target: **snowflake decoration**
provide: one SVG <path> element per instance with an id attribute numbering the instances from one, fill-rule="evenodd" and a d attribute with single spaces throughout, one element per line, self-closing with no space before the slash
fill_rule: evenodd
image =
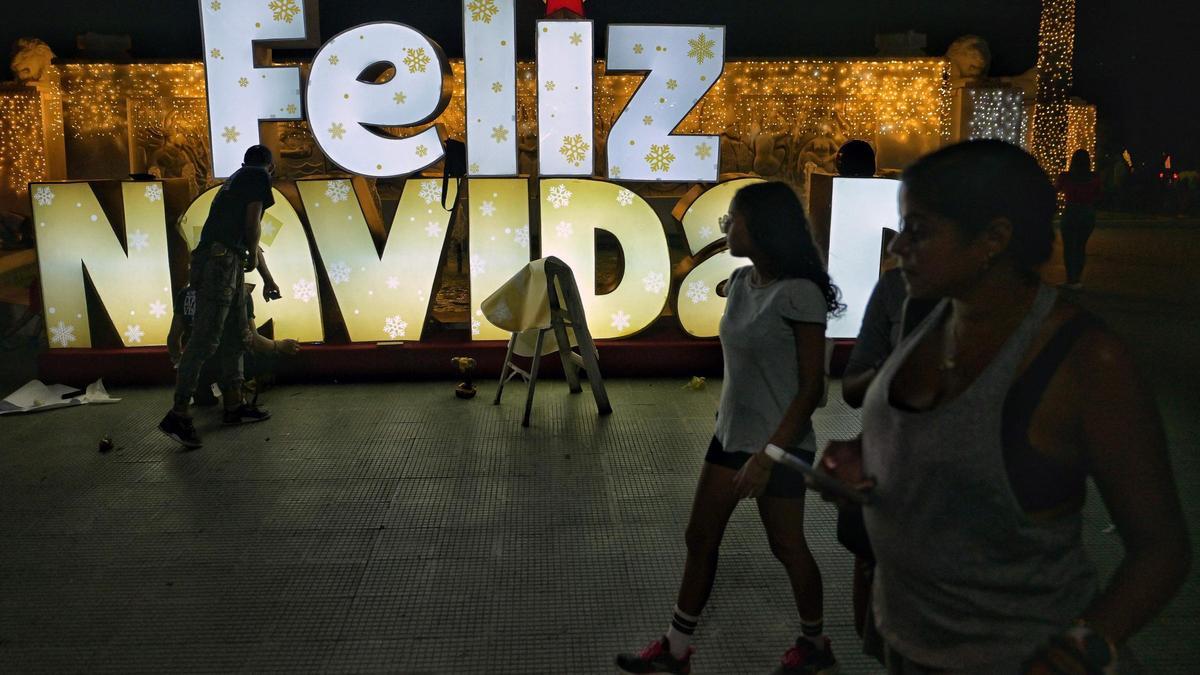
<path id="1" fill-rule="evenodd" d="M 328 270 L 330 281 L 335 285 L 350 282 L 351 272 L 350 268 L 345 262 L 339 261 L 332 264 Z"/>
<path id="2" fill-rule="evenodd" d="M 552 187 L 546 200 L 551 203 L 555 209 L 566 207 L 570 205 L 570 201 L 573 195 L 563 183 L 559 185 Z"/>
<path id="3" fill-rule="evenodd" d="M 619 178 L 621 175 L 621 170 L 620 166 L 613 165 L 610 169 L 610 176 L 614 178 Z"/>
<path id="4" fill-rule="evenodd" d="M 471 325 L 471 333 L 473 336 L 477 336 L 481 334 L 481 322 L 478 320 L 472 320 Z"/>
<path id="5" fill-rule="evenodd" d="M 666 172 L 670 170 L 671 164 L 677 159 L 671 152 L 669 144 L 657 145 L 652 144 L 649 152 L 644 158 L 652 172 Z"/>
<path id="6" fill-rule="evenodd" d="M 336 122 L 329 127 L 328 133 L 334 140 L 342 140 L 346 131 L 342 123 Z"/>
<path id="7" fill-rule="evenodd" d="M 66 347 L 71 343 L 76 341 L 73 325 L 66 324 L 60 320 L 57 325 L 49 328 L 51 333 L 50 342 L 60 345 L 62 347 Z"/>
<path id="8" fill-rule="evenodd" d="M 335 53 L 329 57 L 328 61 L 330 65 L 337 66 L 340 61 L 339 57 Z"/>
<path id="9" fill-rule="evenodd" d="M 633 52 L 636 54 L 642 54 L 644 50 L 643 44 L 638 43 L 633 46 Z"/>
<path id="10" fill-rule="evenodd" d="M 123 335 L 128 343 L 140 343 L 144 336 L 144 332 L 140 327 L 140 325 L 128 325 Z"/>
<path id="11" fill-rule="evenodd" d="M 407 98 L 405 92 L 396 92 L 393 96 L 393 100 L 397 105 L 401 105 L 406 103 Z"/>
<path id="12" fill-rule="evenodd" d="M 529 226 L 526 225 L 516 229 L 514 232 L 514 241 L 519 245 L 523 247 L 528 247 L 529 244 L 530 234 Z"/>
<path id="13" fill-rule="evenodd" d="M 400 337 L 404 337 L 408 326 L 407 322 L 398 315 L 386 319 L 384 325 L 383 332 L 388 335 L 390 339 L 394 340 Z"/>
<path id="14" fill-rule="evenodd" d="M 557 238 L 564 239 L 570 238 L 573 234 L 573 224 L 565 221 L 561 221 L 555 228 Z"/>
<path id="15" fill-rule="evenodd" d="M 441 189 L 439 184 L 435 181 L 423 181 L 420 188 L 419 197 L 428 205 L 441 199 Z"/>
<path id="16" fill-rule="evenodd" d="M 430 221 L 425 228 L 425 232 L 429 238 L 434 238 L 440 236 L 442 232 L 441 227 L 437 222 Z"/>
<path id="17" fill-rule="evenodd" d="M 555 91 L 556 87 L 556 83 L 552 80 L 545 81 L 544 88 L 548 91 Z"/>
<path id="18" fill-rule="evenodd" d="M 650 272 L 642 280 L 643 287 L 646 292 L 654 294 L 660 294 L 666 285 L 664 273 L 658 272 Z"/>
<path id="19" fill-rule="evenodd" d="M 163 193 L 162 186 L 156 183 L 145 187 L 144 198 L 151 202 L 161 201 L 163 198 Z"/>
<path id="20" fill-rule="evenodd" d="M 410 73 L 425 72 L 431 60 L 422 46 L 417 48 L 404 48 L 407 55 L 403 61 L 408 68 Z"/>
<path id="21" fill-rule="evenodd" d="M 129 248 L 131 249 L 140 251 L 148 247 L 149 243 L 149 234 L 139 229 L 129 234 L 128 241 Z"/>
<path id="22" fill-rule="evenodd" d="M 712 229 L 706 225 L 699 228 L 698 233 L 699 237 L 703 240 L 708 240 L 712 235 Z"/>
<path id="23" fill-rule="evenodd" d="M 702 64 L 707 59 L 716 58 L 713 49 L 717 44 L 708 38 L 705 34 L 701 33 L 697 38 L 689 39 L 688 43 L 691 49 L 688 53 L 689 58 L 695 58 L 698 64 Z"/>
<path id="24" fill-rule="evenodd" d="M 618 312 L 611 315 L 611 326 L 619 332 L 623 332 L 630 326 L 630 316 L 622 310 L 618 310 Z"/>
<path id="25" fill-rule="evenodd" d="M 469 170 L 470 174 L 479 174 L 481 171 L 481 166 L 477 163 L 470 163 Z"/>
<path id="26" fill-rule="evenodd" d="M 398 288 L 400 283 L 398 277 L 394 276 L 389 276 L 385 282 L 389 289 L 394 290 Z"/>
<path id="27" fill-rule="evenodd" d="M 708 286 L 702 281 L 696 281 L 689 284 L 686 294 L 693 304 L 697 304 L 708 301 L 710 290 Z"/>
<path id="28" fill-rule="evenodd" d="M 650 115 L 646 115 L 643 119 L 643 123 L 644 125 L 649 126 L 653 124 L 654 120 L 652 116 Z"/>
<path id="29" fill-rule="evenodd" d="M 494 93 L 501 93 L 503 90 L 503 84 L 499 81 L 492 83 L 491 88 Z"/>
<path id="30" fill-rule="evenodd" d="M 220 48 L 213 48 L 210 52 L 210 57 L 213 59 L 223 59 L 223 57 Z"/>
<path id="31" fill-rule="evenodd" d="M 477 254 L 473 254 L 470 256 L 469 265 L 471 271 L 480 275 L 485 274 L 487 267 L 487 262 L 485 258 Z"/>
<path id="32" fill-rule="evenodd" d="M 261 228 L 263 237 L 268 237 L 275 233 L 276 227 L 273 223 L 269 222 L 263 222 Z"/>
<path id="33" fill-rule="evenodd" d="M 495 4 L 494 0 L 473 0 L 467 5 L 471 15 L 472 22 L 482 22 L 486 24 L 490 24 L 492 19 L 499 13 L 499 9 Z"/>
<path id="34" fill-rule="evenodd" d="M 294 115 L 298 112 L 298 107 L 294 104 L 288 104 L 286 110 L 289 115 Z"/>
<path id="35" fill-rule="evenodd" d="M 348 199 L 350 188 L 350 182 L 343 180 L 328 181 L 325 196 L 329 198 L 332 203 L 339 203 Z"/>
<path id="36" fill-rule="evenodd" d="M 491 136 L 497 143 L 500 143 L 506 141 L 509 133 L 505 126 L 501 125 L 493 128 Z"/>
<path id="37" fill-rule="evenodd" d="M 155 319 L 161 319 L 166 313 L 166 307 L 164 303 L 157 300 L 149 304 L 149 312 Z"/>
<path id="38" fill-rule="evenodd" d="M 674 79 L 669 79 L 666 84 L 667 90 L 675 90 L 678 86 L 678 82 Z"/>
<path id="39" fill-rule="evenodd" d="M 627 189 L 621 189 L 617 195 L 617 202 L 622 206 L 630 206 L 634 200 L 634 193 Z"/>
<path id="40" fill-rule="evenodd" d="M 241 133 L 236 130 L 236 126 L 229 126 L 224 128 L 222 136 L 227 143 L 233 143 L 237 141 Z"/>
<path id="41" fill-rule="evenodd" d="M 586 159 L 590 146 L 583 138 L 582 134 L 577 134 L 565 137 L 560 148 L 560 152 L 566 161 L 577 167 L 581 166 L 582 162 Z"/>
<path id="42" fill-rule="evenodd" d="M 293 298 L 300 301 L 307 303 L 316 298 L 317 294 L 316 282 L 302 279 L 293 284 Z"/>
<path id="43" fill-rule="evenodd" d="M 428 153 L 428 148 L 423 145 L 419 145 L 415 150 L 416 155 L 419 157 L 426 157 Z"/>
<path id="44" fill-rule="evenodd" d="M 582 37 L 580 33 L 576 32 L 570 36 L 570 43 L 575 46 L 580 46 L 582 43 Z"/>
<path id="45" fill-rule="evenodd" d="M 37 204 L 41 206 L 51 206 L 55 196 L 53 190 L 48 187 L 43 186 L 37 188 L 34 192 L 34 199 Z"/>
<path id="46" fill-rule="evenodd" d="M 489 201 L 484 201 L 480 206 L 480 213 L 484 216 L 489 217 L 493 216 L 496 212 L 496 208 L 493 202 Z"/>
<path id="47" fill-rule="evenodd" d="M 210 8 L 215 12 L 221 10 L 221 2 L 218 0 L 213 0 L 210 4 Z"/>
<path id="48" fill-rule="evenodd" d="M 244 88 L 248 87 L 250 81 L 245 77 L 241 77 L 238 81 L 239 87 Z"/>
<path id="49" fill-rule="evenodd" d="M 288 23 L 292 23 L 293 19 L 300 13 L 300 9 L 297 5 L 295 0 L 272 0 L 267 4 L 273 15 L 273 20 L 277 22 L 282 21 Z"/>
<path id="50" fill-rule="evenodd" d="M 695 148 L 695 156 L 702 160 L 704 160 L 710 157 L 712 152 L 712 147 L 705 143 L 702 143 Z"/>

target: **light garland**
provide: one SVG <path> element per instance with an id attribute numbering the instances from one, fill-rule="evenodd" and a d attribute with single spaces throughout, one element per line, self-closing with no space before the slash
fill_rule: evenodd
<path id="1" fill-rule="evenodd" d="M 1028 122 L 1023 105 L 1023 92 L 1013 88 L 980 89 L 970 88 L 966 90 L 968 107 L 967 139 L 978 139 L 983 138 L 1003 140 L 1023 148 L 1027 145 Z"/>
<path id="2" fill-rule="evenodd" d="M 1071 155 L 1078 149 L 1084 149 L 1088 151 L 1091 162 L 1091 168 L 1095 170 L 1097 158 L 1096 153 L 1096 134 L 1097 112 L 1096 106 L 1073 100 L 1069 105 L 1067 111 L 1068 130 L 1066 135 L 1065 158 L 1068 162 Z"/>
<path id="3" fill-rule="evenodd" d="M 748 61 L 728 62 L 721 78 L 679 127 L 679 134 L 717 134 L 729 129 L 743 135 L 756 123 L 763 131 L 829 135 L 831 131 L 868 140 L 880 135 L 950 138 L 949 65 L 945 59 L 920 59 Z M 165 115 L 173 115 L 175 133 L 205 136 L 208 123 L 203 65 L 199 62 L 151 64 L 67 64 L 56 66 L 47 81 L 62 83 L 50 89 L 49 96 L 61 96 L 63 131 L 78 140 L 131 132 L 136 137 L 158 125 Z M 44 178 L 45 161 L 40 142 L 35 149 L 13 139 L 28 138 L 33 124 L 40 130 L 40 114 L 34 89 L 18 107 L 6 108 L 0 133 L 6 134 L 6 157 L 25 167 L 21 176 Z M 597 135 L 602 139 L 643 80 L 638 75 L 604 75 L 604 62 L 596 62 L 595 116 Z M 438 119 L 423 126 L 389 130 L 400 136 L 411 136 L 437 123 L 453 138 L 463 138 L 465 131 L 465 75 L 462 61 L 452 62 L 453 94 L 450 105 Z M 536 140 L 536 90 L 535 63 L 518 63 L 518 134 L 521 139 Z"/>
<path id="4" fill-rule="evenodd" d="M 1043 0 L 1039 32 L 1038 81 L 1034 125 L 1033 153 L 1048 173 L 1056 174 L 1065 161 L 1068 126 L 1068 95 L 1073 79 L 1072 63 L 1075 33 L 1075 0 Z"/>
<path id="5" fill-rule="evenodd" d="M 0 189 L 13 194 L 26 195 L 29 182 L 44 180 L 48 175 L 48 170 L 42 123 L 42 106 L 39 89 L 16 85 L 0 88 L 0 175 L 3 179 Z"/>

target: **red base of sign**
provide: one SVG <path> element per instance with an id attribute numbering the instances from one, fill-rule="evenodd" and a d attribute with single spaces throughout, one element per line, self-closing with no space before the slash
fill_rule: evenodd
<path id="1" fill-rule="evenodd" d="M 461 380 L 450 360 L 455 357 L 468 356 L 478 361 L 474 377 L 477 383 L 498 377 L 506 352 L 507 343 L 500 341 L 472 342 L 456 339 L 390 344 L 304 345 L 298 357 L 280 360 L 279 376 L 282 381 L 375 380 Z M 651 331 L 637 339 L 602 342 L 598 344 L 601 371 L 604 377 L 668 377 L 721 376 L 723 364 L 718 340 L 702 340 L 681 336 L 675 331 Z M 174 381 L 174 373 L 164 347 L 125 349 L 52 349 L 39 354 L 39 376 L 43 381 L 81 384 L 104 378 L 106 384 L 168 384 Z M 552 354 L 542 358 L 540 374 L 546 377 L 561 377 L 562 369 L 557 355 Z M 840 374 L 852 342 L 838 342 L 831 370 Z"/>

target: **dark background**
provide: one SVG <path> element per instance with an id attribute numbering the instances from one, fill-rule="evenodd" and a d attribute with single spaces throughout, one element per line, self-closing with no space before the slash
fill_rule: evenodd
<path id="1" fill-rule="evenodd" d="M 988 40 L 993 54 L 992 75 L 1016 75 L 1035 65 L 1040 0 L 590 0 L 585 7 L 597 24 L 597 48 L 602 50 L 606 23 L 703 23 L 727 25 L 727 58 L 874 56 L 874 34 L 912 29 L 928 34 L 928 54 L 939 55 L 958 36 L 974 33 Z M 1078 0 L 1074 94 L 1099 105 L 1101 153 L 1110 155 L 1128 147 L 1138 165 L 1159 166 L 1163 153 L 1172 153 L 1176 169 L 1200 166 L 1200 97 L 1196 92 L 1200 62 L 1200 6 L 1193 0 Z M 132 35 L 134 59 L 199 59 L 202 51 L 198 0 L 58 0 L 52 4 L 4 0 L 0 45 L 9 45 L 19 36 L 45 39 L 62 60 L 76 57 L 75 35 L 86 31 Z M 320 3 L 320 33 L 324 39 L 356 24 L 383 19 L 408 23 L 436 40 L 451 58 L 462 56 L 461 0 L 325 0 Z M 533 22 L 545 13 L 541 0 L 519 0 L 518 49 L 522 58 L 532 58 Z"/>

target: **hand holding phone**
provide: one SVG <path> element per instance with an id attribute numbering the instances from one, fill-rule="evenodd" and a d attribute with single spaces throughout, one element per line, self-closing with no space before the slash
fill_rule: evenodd
<path id="1" fill-rule="evenodd" d="M 835 447 L 837 443 L 858 444 L 857 440 L 852 442 L 834 442 L 829 445 L 819 467 L 815 467 L 797 456 L 787 452 L 778 446 L 771 444 L 765 450 L 769 457 L 793 470 L 799 471 L 805 475 L 807 483 L 825 497 L 833 501 L 843 501 L 859 505 L 870 503 L 870 489 L 875 482 L 861 477 L 861 452 L 855 454 L 858 458 L 857 473 L 846 470 L 853 468 L 851 462 L 846 461 L 845 451 L 840 451 Z M 826 462 L 826 457 L 835 460 L 832 464 L 843 470 L 835 471 Z M 846 448 L 853 452 L 861 448 Z"/>

